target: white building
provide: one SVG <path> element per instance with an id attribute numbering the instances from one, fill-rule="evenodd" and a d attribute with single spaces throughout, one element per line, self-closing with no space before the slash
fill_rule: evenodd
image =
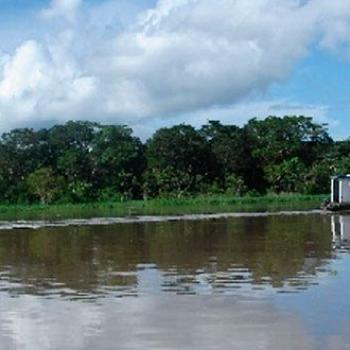
<path id="1" fill-rule="evenodd" d="M 333 203 L 346 204 L 350 204 L 350 175 L 345 175 L 343 176 L 337 176 L 332 178 L 331 181 L 331 202 Z"/>

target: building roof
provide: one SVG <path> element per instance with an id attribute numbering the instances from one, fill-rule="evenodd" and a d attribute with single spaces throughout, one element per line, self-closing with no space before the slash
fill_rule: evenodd
<path id="1" fill-rule="evenodd" d="M 338 180 L 345 179 L 350 180 L 350 174 L 345 174 L 347 175 L 342 175 L 334 176 L 331 178 L 335 180 L 338 179 Z"/>

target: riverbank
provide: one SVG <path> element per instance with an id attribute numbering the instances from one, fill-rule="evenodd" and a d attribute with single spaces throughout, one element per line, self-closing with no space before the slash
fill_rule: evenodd
<path id="1" fill-rule="evenodd" d="M 188 198 L 154 199 L 143 201 L 107 202 L 80 204 L 33 205 L 0 205 L 0 220 L 51 220 L 72 219 L 100 217 L 120 217 L 154 215 L 173 215 L 196 214 L 208 214 L 238 212 L 267 212 L 288 211 L 318 209 L 320 205 L 327 197 L 326 195 L 318 195 L 314 196 L 310 195 L 285 194 L 283 195 L 269 195 L 258 197 L 234 197 L 225 195 L 205 196 L 200 196 Z"/>
<path id="2" fill-rule="evenodd" d="M 288 211 L 266 212 L 241 212 L 229 213 L 207 214 L 190 214 L 167 216 L 133 216 L 101 218 L 73 219 L 43 220 L 31 220 L 9 221 L 0 221 L 0 230 L 27 229 L 33 229 L 76 226 L 78 227 L 85 226 L 105 226 L 119 224 L 132 224 L 136 223 L 140 224 L 185 221 L 195 221 L 214 220 L 234 218 L 253 218 L 273 216 L 291 216 L 314 215 L 326 214 L 321 210 L 309 210 L 307 211 Z"/>

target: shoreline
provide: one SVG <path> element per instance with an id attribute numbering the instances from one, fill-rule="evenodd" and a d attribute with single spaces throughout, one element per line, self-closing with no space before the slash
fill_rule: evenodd
<path id="1" fill-rule="evenodd" d="M 156 223 L 180 221 L 204 221 L 234 218 L 250 218 L 277 216 L 315 215 L 340 215 L 341 213 L 338 214 L 321 210 L 298 210 L 294 211 L 261 212 L 244 212 L 228 213 L 206 214 L 188 214 L 180 215 L 158 216 L 141 216 L 96 218 L 82 219 L 47 220 L 29 220 L 7 221 L 0 221 L 0 230 L 31 229 L 35 229 L 61 227 L 98 226 L 104 226 L 122 224 L 135 224 Z"/>

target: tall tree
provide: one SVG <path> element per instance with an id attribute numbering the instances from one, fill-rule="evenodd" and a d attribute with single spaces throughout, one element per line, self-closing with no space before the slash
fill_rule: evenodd
<path id="1" fill-rule="evenodd" d="M 224 125 L 217 121 L 210 121 L 205 125 L 201 127 L 201 133 L 206 139 L 211 148 L 211 151 L 215 157 L 216 173 L 215 175 L 221 178 L 225 184 L 233 176 L 237 178 L 241 178 L 245 181 L 248 177 L 251 170 L 251 152 L 250 147 L 245 130 L 235 125 Z"/>
<path id="2" fill-rule="evenodd" d="M 203 179 L 211 180 L 214 174 L 213 170 L 213 156 L 210 148 L 204 137 L 193 127 L 189 125 L 182 124 L 167 128 L 159 129 L 146 144 L 146 152 L 148 164 L 148 174 L 153 173 L 153 178 L 158 180 L 158 191 L 162 192 L 162 179 L 167 178 L 168 174 L 172 174 L 172 181 L 165 182 L 172 185 L 167 187 L 168 192 L 175 192 L 180 195 L 186 192 L 190 193 L 198 191 Z M 148 175 L 148 180 L 152 177 Z"/>
<path id="3" fill-rule="evenodd" d="M 32 129 L 16 129 L 3 134 L 1 138 L 0 153 L 0 176 L 2 184 L 0 191 L 4 200 L 14 201 L 21 200 L 27 200 L 26 184 L 25 180 L 27 176 L 37 168 L 50 164 L 50 153 L 48 143 L 47 131 L 44 129 L 36 132 Z"/>
<path id="4" fill-rule="evenodd" d="M 301 116 L 293 116 L 279 117 L 271 116 L 263 120 L 251 119 L 245 127 L 249 136 L 252 149 L 252 155 L 255 160 L 255 164 L 259 164 L 264 174 L 264 178 L 267 183 L 263 184 L 263 187 L 273 189 L 279 188 L 278 181 L 278 176 L 275 170 L 280 169 L 293 171 L 293 166 L 296 170 L 311 166 L 316 161 L 322 157 L 332 144 L 332 140 L 329 136 L 325 125 L 321 125 L 313 122 L 312 118 Z M 276 176 L 271 175 L 276 174 Z"/>
<path id="5" fill-rule="evenodd" d="M 140 180 L 145 167 L 144 148 L 140 140 L 132 135 L 132 129 L 122 125 L 117 126 L 109 125 L 101 128 L 94 139 L 91 150 L 92 168 L 92 173 L 94 181 L 94 185 L 100 190 L 105 189 L 125 197 L 135 197 L 140 196 L 141 188 Z"/>
<path id="6" fill-rule="evenodd" d="M 67 194 L 70 199 L 76 201 L 85 201 L 95 198 L 95 192 L 92 185 L 92 161 L 91 157 L 92 145 L 97 134 L 101 129 L 100 124 L 84 121 L 71 121 L 63 125 L 55 126 L 49 130 L 49 137 L 51 152 L 53 154 L 54 166 L 59 174 L 63 176 L 69 185 Z"/>
<path id="7" fill-rule="evenodd" d="M 301 116 L 293 116 L 279 117 L 271 116 L 263 120 L 251 119 L 246 126 L 246 128 L 250 135 L 254 143 L 254 155 L 263 162 L 270 164 L 277 164 L 287 159 L 298 157 L 302 159 L 305 163 L 310 164 L 318 158 L 318 149 L 332 144 L 332 140 L 329 136 L 325 124 L 321 125 L 313 122 L 312 118 Z"/>

